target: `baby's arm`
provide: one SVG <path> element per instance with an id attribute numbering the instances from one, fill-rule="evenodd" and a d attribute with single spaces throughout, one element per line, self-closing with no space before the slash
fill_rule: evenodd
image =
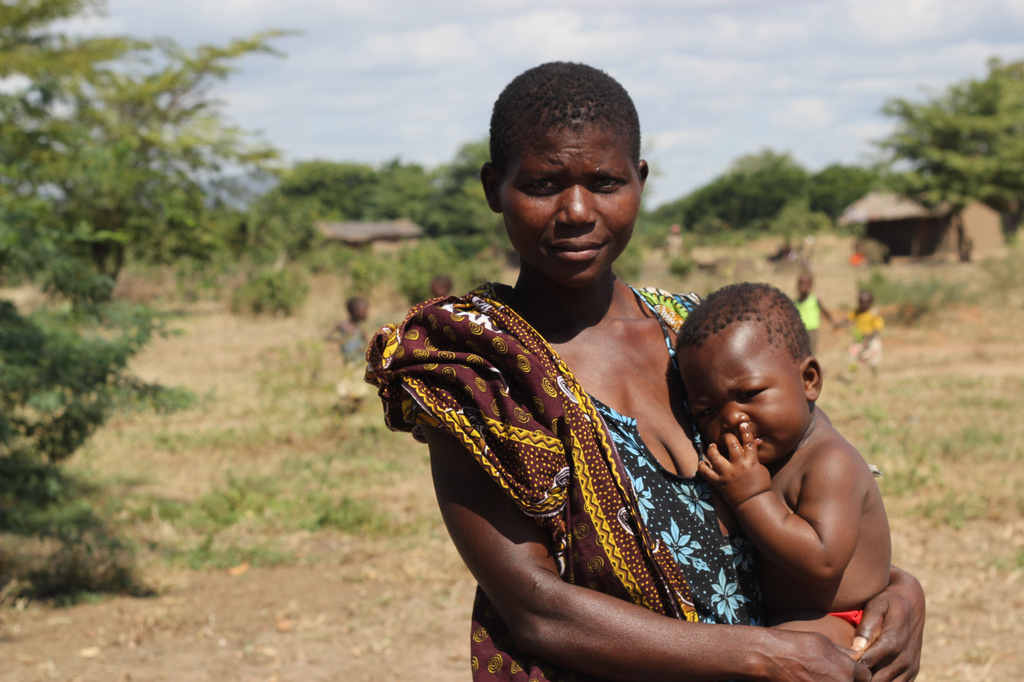
<path id="1" fill-rule="evenodd" d="M 719 490 L 726 501 L 736 512 L 739 522 L 765 558 L 798 580 L 809 584 L 828 585 L 840 579 L 856 548 L 863 495 L 860 474 L 852 466 L 855 462 L 843 452 L 815 454 L 814 466 L 804 473 L 796 508 L 792 511 L 772 489 L 770 472 L 757 460 L 757 446 L 751 435 L 749 425 L 743 423 L 740 427 L 740 440 L 726 433 L 727 457 L 720 454 L 715 444 L 708 447 L 707 462 L 700 462 L 700 472 Z"/>

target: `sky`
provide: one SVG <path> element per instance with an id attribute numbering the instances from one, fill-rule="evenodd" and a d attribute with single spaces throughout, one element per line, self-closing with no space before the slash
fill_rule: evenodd
<path id="1" fill-rule="evenodd" d="M 314 159 L 379 163 L 397 158 L 431 167 L 450 161 L 462 143 L 486 138 L 491 106 L 506 83 L 527 68 L 552 60 L 580 61 L 602 69 L 620 81 L 634 98 L 641 121 L 644 155 L 655 172 L 646 189 L 649 206 L 676 199 L 724 172 L 737 157 L 767 148 L 788 153 L 813 172 L 833 163 L 867 163 L 879 157 L 875 142 L 892 130 L 893 121 L 880 112 L 886 100 L 896 97 L 923 100 L 964 79 L 985 76 L 989 57 L 1010 61 L 1024 60 L 1024 0 L 587 0 L 550 0 L 542 4 L 501 0 L 108 0 L 106 16 L 72 23 L 75 32 L 171 38 L 183 45 L 218 44 L 268 29 L 295 31 L 272 42 L 286 56 L 250 55 L 239 62 L 240 70 L 215 91 L 229 120 L 281 149 L 288 163 Z"/>

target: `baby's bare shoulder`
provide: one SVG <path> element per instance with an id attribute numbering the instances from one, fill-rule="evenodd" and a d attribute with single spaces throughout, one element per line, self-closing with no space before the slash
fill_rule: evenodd
<path id="1" fill-rule="evenodd" d="M 793 458 L 793 464 L 797 465 L 802 476 L 826 477 L 833 480 L 838 478 L 870 481 L 872 477 L 870 469 L 859 451 L 826 419 L 817 424 L 814 432 L 798 449 Z"/>

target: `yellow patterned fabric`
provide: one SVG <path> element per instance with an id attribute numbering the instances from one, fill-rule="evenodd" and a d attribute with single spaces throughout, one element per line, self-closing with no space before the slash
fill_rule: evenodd
<path id="1" fill-rule="evenodd" d="M 672 617 L 695 620 L 688 584 L 668 551 L 652 541 L 640 518 L 636 497 L 599 413 L 570 371 L 539 334 L 515 312 L 512 288 L 488 284 L 460 298 L 441 299 L 415 306 L 400 325 L 387 325 L 375 335 L 367 352 L 370 382 L 377 386 L 389 428 L 415 432 L 425 425 L 443 430 L 458 439 L 515 504 L 549 534 L 562 580 L 627 600 Z M 516 649 L 506 627 L 479 589 L 473 615 L 472 666 L 475 680 L 553 681 L 586 678 L 526 657 Z"/>

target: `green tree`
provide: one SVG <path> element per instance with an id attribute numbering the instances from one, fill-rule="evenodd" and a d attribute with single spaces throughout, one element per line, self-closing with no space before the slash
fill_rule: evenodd
<path id="1" fill-rule="evenodd" d="M 312 200 L 319 217 L 340 220 L 368 220 L 374 218 L 371 197 L 376 193 L 379 180 L 377 171 L 367 164 L 314 160 L 298 163 L 282 175 L 280 183 L 272 192 L 290 200 Z"/>
<path id="2" fill-rule="evenodd" d="M 501 218 L 489 210 L 480 179 L 480 169 L 490 158 L 488 139 L 484 139 L 463 144 L 451 162 L 440 167 L 436 173 L 436 184 L 437 188 L 435 208 L 426 226 L 430 234 L 472 241 L 483 246 L 495 246 L 504 242 Z"/>
<path id="3" fill-rule="evenodd" d="M 281 182 L 271 193 L 289 201 L 308 201 L 319 219 L 366 221 L 406 218 L 422 225 L 427 221 L 436 193 L 432 176 L 420 164 L 404 164 L 397 158 L 376 168 L 367 164 L 318 160 L 297 163 L 281 176 Z"/>
<path id="4" fill-rule="evenodd" d="M 378 181 L 375 190 L 370 198 L 371 214 L 375 217 L 386 219 L 408 218 L 422 226 L 426 226 L 436 197 L 434 175 L 419 164 L 402 164 L 397 158 L 382 165 L 377 172 Z"/>
<path id="5" fill-rule="evenodd" d="M 116 274 L 128 256 L 160 263 L 194 251 L 204 238 L 202 221 L 219 173 L 228 163 L 234 168 L 267 159 L 271 150 L 246 146 L 242 133 L 223 123 L 208 91 L 212 83 L 227 76 L 237 56 L 266 49 L 267 33 L 223 47 L 201 47 L 188 53 L 167 40 L 150 44 L 123 38 L 80 39 L 61 34 L 58 22 L 99 9 L 99 3 L 86 0 L 3 0 L 0 4 L 0 77 L 7 79 L 0 97 L 0 280 L 33 278 L 64 303 L 25 314 L 10 302 L 0 300 L 0 531 L 49 535 L 69 543 L 98 529 L 89 509 L 72 504 L 71 489 L 55 464 L 72 455 L 123 400 L 147 400 L 169 408 L 181 402 L 183 393 L 144 384 L 130 374 L 126 364 L 160 327 L 160 316 L 144 307 L 110 300 Z M 73 518 L 61 512 L 74 508 L 82 512 Z"/>
<path id="6" fill-rule="evenodd" d="M 879 174 L 875 169 L 837 164 L 833 164 L 810 176 L 808 187 L 808 202 L 811 211 L 824 213 L 834 222 L 849 205 L 869 192 L 879 181 Z"/>
<path id="7" fill-rule="evenodd" d="M 679 200 L 661 207 L 653 213 L 657 219 L 678 222 L 687 230 L 703 232 L 748 229 L 763 230 L 768 228 L 771 221 L 788 202 L 808 196 L 809 173 L 788 154 L 765 149 L 760 153 L 743 156 L 734 161 L 728 172 Z"/>
<path id="8" fill-rule="evenodd" d="M 125 39 L 74 39 L 48 29 L 51 23 L 94 10 L 96 3 L 85 0 L 26 0 L 0 3 L 0 77 L 8 81 L 0 96 L 0 274 L 7 278 L 38 272 L 46 274 L 46 284 L 73 298 L 96 296 L 111 291 L 112 283 L 96 277 L 67 254 L 64 248 L 76 240 L 74 234 L 61 234 L 53 211 L 55 188 L 51 187 L 49 175 L 64 166 L 64 156 L 74 135 L 75 123 L 72 116 L 52 116 L 54 110 L 73 100 L 68 85 L 91 78 L 103 63 L 124 54 L 131 44 Z"/>
<path id="9" fill-rule="evenodd" d="M 129 68 L 104 69 L 85 87 L 75 87 L 75 125 L 71 130 L 62 163 L 49 167 L 42 180 L 57 192 L 56 217 L 64 231 L 76 233 L 96 269 L 116 279 L 128 256 L 147 263 L 168 263 L 186 255 L 202 257 L 218 247 L 205 223 L 211 194 L 227 185 L 218 185 L 218 176 L 225 168 L 246 169 L 274 158 L 277 152 L 265 145 L 250 143 L 242 132 L 224 122 L 209 89 L 233 70 L 232 62 L 249 53 L 270 51 L 266 41 L 277 34 L 271 32 L 230 43 L 226 47 L 202 46 L 189 53 L 168 40 L 159 41 L 140 54 L 137 50 L 129 55 Z M 152 60 L 161 66 L 154 69 L 145 68 Z"/>
<path id="10" fill-rule="evenodd" d="M 427 170 L 417 164 L 405 164 L 396 158 L 378 167 L 366 164 L 318 160 L 298 163 L 282 174 L 280 184 L 267 195 L 277 195 L 286 201 L 307 201 L 318 219 L 367 221 L 407 218 L 424 227 L 428 236 L 449 239 L 462 253 L 502 243 L 501 221 L 487 206 L 479 177 L 480 167 L 490 158 L 487 139 L 464 144 L 457 152 L 453 160 L 434 170 Z"/>
<path id="11" fill-rule="evenodd" d="M 45 211 L 32 211 L 24 241 L 37 242 L 58 239 L 61 252 L 88 260 L 95 271 L 115 279 L 129 256 L 151 263 L 167 263 L 182 255 L 207 253 L 214 246 L 203 223 L 210 196 L 224 167 L 236 172 L 274 157 L 272 148 L 250 142 L 240 130 L 225 123 L 209 89 L 233 71 L 235 61 L 246 54 L 270 51 L 268 40 L 279 33 L 270 31 L 220 47 L 203 45 L 189 52 L 167 39 L 148 43 L 125 38 L 73 39 L 49 29 L 52 22 L 96 9 L 100 3 L 68 0 L 21 0 L 0 4 L 0 75 L 22 84 L 0 98 L 0 199 L 9 207 L 26 207 L 42 197 Z"/>
<path id="12" fill-rule="evenodd" d="M 822 212 L 811 209 L 806 199 L 795 199 L 785 205 L 772 220 L 770 224 L 770 229 L 773 233 L 783 236 L 787 244 L 792 244 L 798 239 L 830 229 L 833 223 L 828 215 Z"/>
<path id="13" fill-rule="evenodd" d="M 951 86 L 943 93 L 919 103 L 897 97 L 887 102 L 882 112 L 896 119 L 896 130 L 879 144 L 890 153 L 895 168 L 907 170 L 896 178 L 898 189 L 931 205 L 945 200 L 960 207 L 974 200 L 981 200 L 1002 213 L 1004 231 L 1008 236 L 1016 233 L 1024 210 L 1024 62 L 1004 63 L 994 57 L 988 64 L 988 75 L 981 79 L 968 79 Z"/>

